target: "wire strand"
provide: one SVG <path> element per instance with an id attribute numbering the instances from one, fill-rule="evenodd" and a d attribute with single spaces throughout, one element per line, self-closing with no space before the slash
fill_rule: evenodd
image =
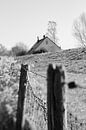
<path id="1" fill-rule="evenodd" d="M 23 67 L 23 68 L 25 71 L 34 73 L 34 74 L 44 78 L 48 78 L 47 77 L 42 75 L 35 72 L 31 71 L 28 70 Z"/>
<path id="2" fill-rule="evenodd" d="M 82 89 L 86 89 L 85 87 L 78 86 L 78 88 Z"/>
<path id="3" fill-rule="evenodd" d="M 37 73 L 32 71 L 28 71 L 33 73 L 34 73 L 34 74 L 44 78 L 48 78 L 47 77 Z"/>
<path id="4" fill-rule="evenodd" d="M 35 72 L 31 71 L 28 70 L 23 67 L 24 70 L 28 72 L 30 72 L 34 74 L 44 78 L 47 79 L 47 77 L 42 75 Z M 77 88 L 84 89 L 86 89 L 85 87 L 78 86 Z M 68 83 L 67 82 L 67 84 L 68 84 Z"/>

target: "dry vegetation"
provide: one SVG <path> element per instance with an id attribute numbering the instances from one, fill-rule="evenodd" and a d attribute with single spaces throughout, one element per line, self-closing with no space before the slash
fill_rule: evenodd
<path id="1" fill-rule="evenodd" d="M 24 57 L 18 57 L 14 59 L 13 57 L 1 57 L 0 62 L 0 111 L 0 122 L 5 122 L 6 117 L 4 117 L 2 121 L 3 111 L 5 111 L 2 106 L 5 106 L 9 114 L 15 118 L 16 112 L 17 101 L 18 93 L 19 78 L 20 72 L 20 67 L 21 63 L 28 64 L 28 65 L 30 69 L 28 73 L 28 77 L 29 83 L 27 84 L 26 103 L 25 110 L 26 108 L 25 115 L 25 116 L 32 126 L 34 126 L 35 130 L 45 130 L 47 129 L 47 125 L 46 116 L 47 115 L 46 111 L 46 107 L 47 87 L 47 68 L 49 63 L 57 64 L 58 65 L 62 65 L 65 67 L 66 77 L 66 82 L 75 81 L 78 85 L 78 88 L 72 90 L 68 89 L 68 116 L 68 123 L 70 128 L 71 126 L 71 121 L 74 125 L 75 121 L 75 117 L 77 117 L 77 126 L 78 128 L 79 124 L 85 122 L 86 122 L 86 114 L 85 116 L 86 110 L 86 76 L 86 49 L 84 48 L 78 48 L 80 49 L 75 49 L 67 50 L 55 53 L 56 54 L 48 53 L 41 54 L 22 56 Z M 73 116 L 70 118 L 69 113 L 72 113 Z M 84 124 L 83 129 L 85 129 L 85 123 Z M 82 127 L 78 129 L 82 129 Z M 79 88 L 80 85 L 81 88 Z"/>

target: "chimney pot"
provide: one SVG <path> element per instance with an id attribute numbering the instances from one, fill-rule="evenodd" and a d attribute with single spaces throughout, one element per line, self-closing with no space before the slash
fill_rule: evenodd
<path id="1" fill-rule="evenodd" d="M 43 38 L 45 38 L 45 35 L 43 35 Z"/>
<path id="2" fill-rule="evenodd" d="M 39 42 L 39 37 L 37 35 L 37 42 Z"/>

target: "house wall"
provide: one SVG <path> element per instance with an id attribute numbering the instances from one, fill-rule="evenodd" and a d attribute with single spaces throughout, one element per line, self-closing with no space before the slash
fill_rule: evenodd
<path id="1" fill-rule="evenodd" d="M 62 50 L 50 40 L 47 38 L 40 44 L 42 45 L 38 45 L 40 46 L 34 51 L 37 51 L 43 48 L 49 52 L 56 52 Z"/>

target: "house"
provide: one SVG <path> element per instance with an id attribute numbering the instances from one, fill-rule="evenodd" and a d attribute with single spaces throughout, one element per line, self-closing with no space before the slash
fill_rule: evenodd
<path id="1" fill-rule="evenodd" d="M 53 42 L 52 40 L 44 35 L 42 39 L 39 40 L 39 37 L 37 37 L 37 41 L 28 52 L 28 54 L 34 54 L 38 53 L 51 52 L 56 52 L 61 50 L 61 47 L 60 47 Z"/>

